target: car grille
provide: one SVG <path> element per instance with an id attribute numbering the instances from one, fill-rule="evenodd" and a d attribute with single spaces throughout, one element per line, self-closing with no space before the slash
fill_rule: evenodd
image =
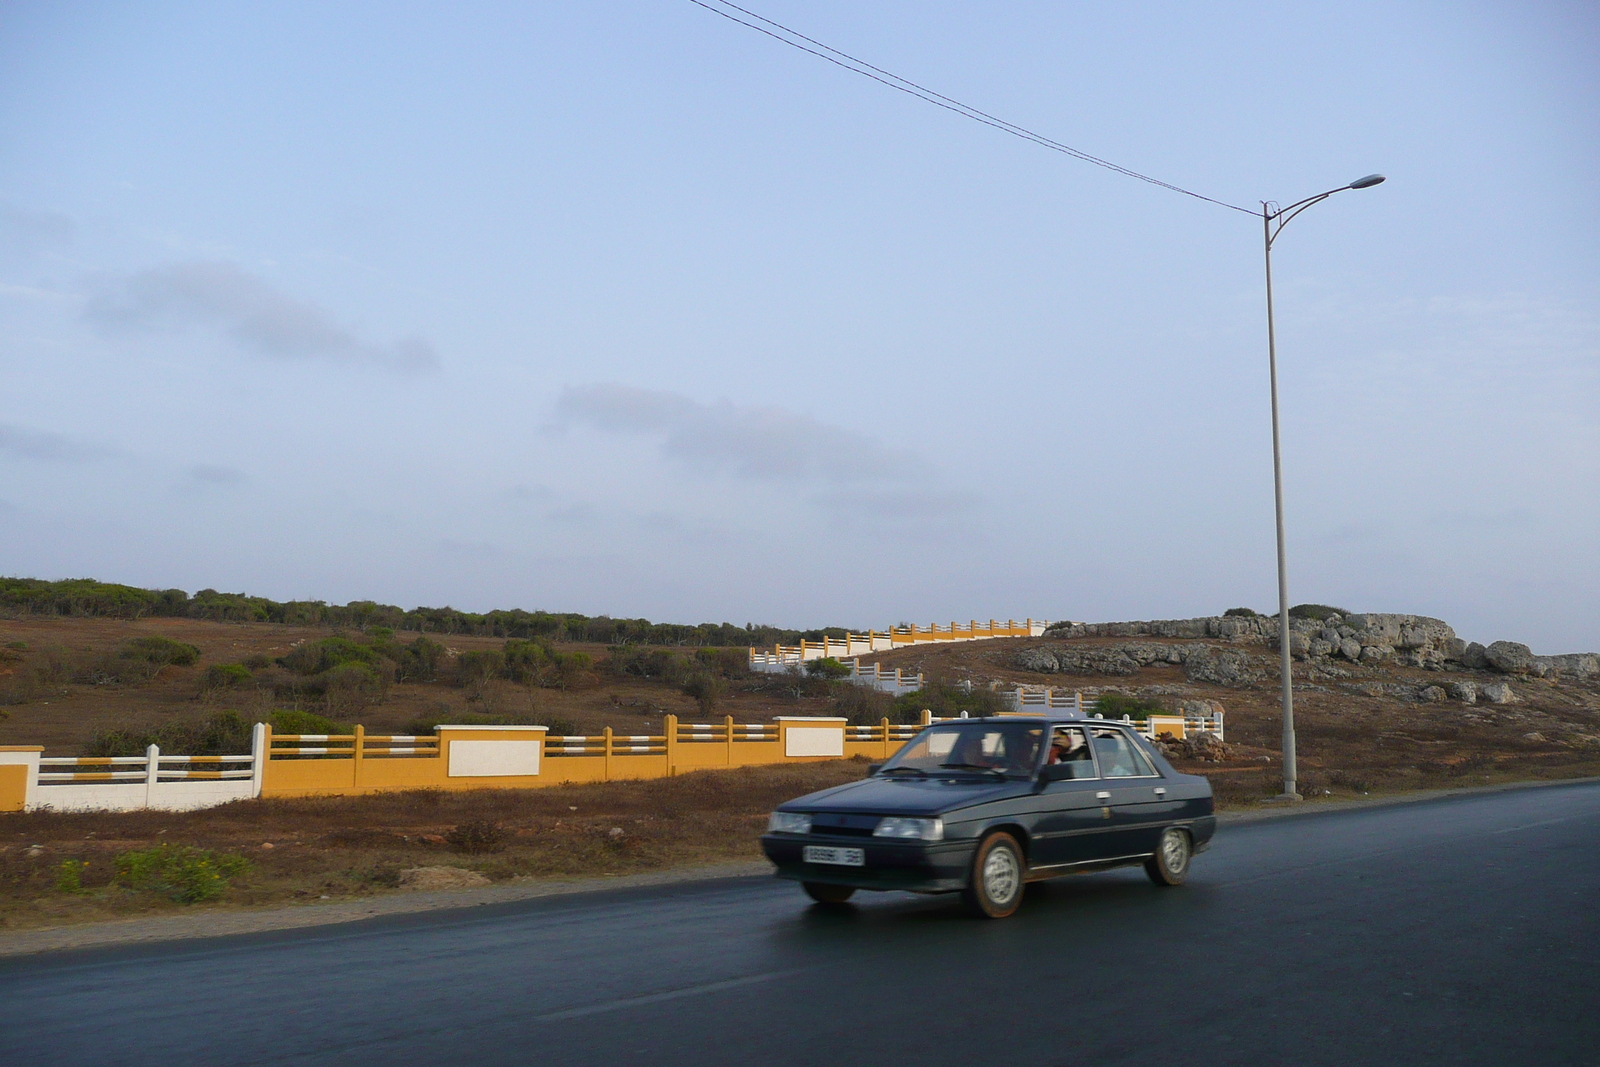
<path id="1" fill-rule="evenodd" d="M 814 834 L 871 837 L 880 820 L 880 816 L 849 814 L 826 813 L 813 815 L 811 832 Z"/>

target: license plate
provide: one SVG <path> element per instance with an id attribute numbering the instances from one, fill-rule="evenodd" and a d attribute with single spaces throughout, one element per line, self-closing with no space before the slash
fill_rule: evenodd
<path id="1" fill-rule="evenodd" d="M 847 848 L 816 846 L 805 846 L 803 850 L 803 860 L 808 863 L 864 867 L 864 850 L 857 848 Z"/>

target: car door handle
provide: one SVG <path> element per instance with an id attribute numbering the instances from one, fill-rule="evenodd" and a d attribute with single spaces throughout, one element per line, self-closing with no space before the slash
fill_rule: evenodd
<path id="1" fill-rule="evenodd" d="M 1109 800 L 1111 796 L 1111 793 L 1107 791 L 1101 791 L 1096 793 L 1096 799 L 1102 801 Z"/>
<path id="2" fill-rule="evenodd" d="M 1154 789 L 1155 796 L 1160 797 L 1164 797 L 1167 792 L 1166 788 L 1158 787 Z"/>

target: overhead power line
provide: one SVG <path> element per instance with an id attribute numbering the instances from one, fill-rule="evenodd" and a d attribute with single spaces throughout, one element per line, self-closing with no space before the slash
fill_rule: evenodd
<path id="1" fill-rule="evenodd" d="M 878 67 L 725 0 L 688 0 L 694 4 L 796 49 L 977 122 L 1093 165 L 1216 205 L 1253 215 L 1259 212 L 1218 200 L 1161 180 L 1082 151 L 968 105 Z"/>

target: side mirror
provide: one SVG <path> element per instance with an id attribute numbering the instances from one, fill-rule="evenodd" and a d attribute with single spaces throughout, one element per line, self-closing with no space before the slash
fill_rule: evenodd
<path id="1" fill-rule="evenodd" d="M 868 764 L 867 771 L 867 776 L 872 776 L 878 773 L 884 764 L 878 763 L 874 764 Z"/>

